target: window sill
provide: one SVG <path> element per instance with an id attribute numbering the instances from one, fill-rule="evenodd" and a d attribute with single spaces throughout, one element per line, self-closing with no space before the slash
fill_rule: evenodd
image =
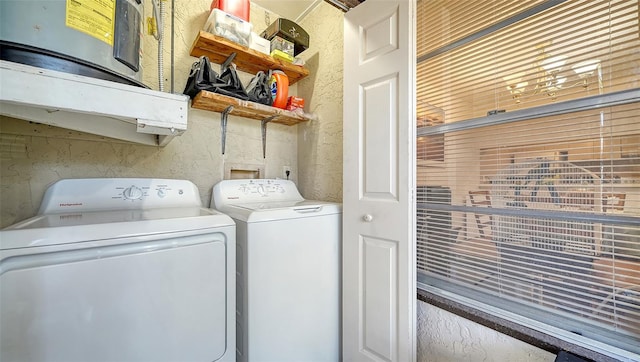
<path id="1" fill-rule="evenodd" d="M 474 322 L 552 353 L 556 354 L 562 351 L 567 351 L 574 354 L 588 359 L 600 361 L 617 361 L 619 360 L 586 348 L 582 346 L 568 342 L 557 337 L 550 335 L 489 313 L 453 300 L 424 289 L 419 286 L 417 292 L 417 299 L 421 301 L 447 311 L 456 315 Z"/>

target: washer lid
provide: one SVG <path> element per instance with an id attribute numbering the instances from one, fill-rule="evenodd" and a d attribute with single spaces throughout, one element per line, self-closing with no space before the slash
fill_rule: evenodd
<path id="1" fill-rule="evenodd" d="M 186 232 L 207 233 L 221 227 L 235 226 L 233 220 L 227 216 L 215 210 L 197 207 L 171 208 L 140 210 L 125 210 L 90 212 L 63 213 L 39 215 L 8 227 L 0 231 L 0 250 L 40 246 L 47 246 L 108 239 L 155 236 L 163 234 Z"/>
<path id="2" fill-rule="evenodd" d="M 286 201 L 223 205 L 220 211 L 235 219 L 247 222 L 258 222 L 293 219 L 338 214 L 342 213 L 342 204 L 311 200 L 304 200 L 302 201 Z"/>
<path id="3" fill-rule="evenodd" d="M 316 205 L 319 203 L 312 201 L 298 201 L 266 202 L 250 203 L 242 204 L 238 204 L 232 205 L 238 208 L 246 209 L 252 211 L 268 210 L 277 209 L 290 208 L 294 208 L 298 206 L 303 206 L 307 207 L 310 204 Z"/>

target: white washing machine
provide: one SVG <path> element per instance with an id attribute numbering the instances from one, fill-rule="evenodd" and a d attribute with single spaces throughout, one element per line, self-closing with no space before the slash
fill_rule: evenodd
<path id="1" fill-rule="evenodd" d="M 285 180 L 252 179 L 248 180 L 224 180 L 214 186 L 211 205 L 233 218 L 236 223 L 237 240 L 237 294 L 236 337 L 238 361 L 267 361 L 272 362 L 297 361 L 338 361 L 340 357 L 340 310 L 341 204 L 304 200 L 293 182 Z"/>
<path id="2" fill-rule="evenodd" d="M 235 357 L 235 226 L 230 217 L 202 206 L 197 188 L 190 181 L 158 179 L 68 179 L 59 181 L 48 188 L 38 215 L 0 231 L 0 361 L 233 361 Z"/>

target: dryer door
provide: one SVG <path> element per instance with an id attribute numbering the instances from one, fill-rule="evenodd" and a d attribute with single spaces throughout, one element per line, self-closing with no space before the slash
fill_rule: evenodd
<path id="1" fill-rule="evenodd" d="M 226 238 L 223 232 L 185 237 L 156 239 L 139 242 L 141 238 L 122 244 L 122 239 L 112 240 L 101 245 L 54 252 L 43 253 L 41 248 L 28 248 L 19 254 L 7 257 L 8 251 L 4 251 L 0 263 L 0 331 L 0 361 L 30 361 L 53 360 L 76 361 L 125 361 L 142 360 L 153 361 L 186 360 L 214 361 L 224 354 L 226 341 L 225 286 L 226 275 L 225 242 Z"/>

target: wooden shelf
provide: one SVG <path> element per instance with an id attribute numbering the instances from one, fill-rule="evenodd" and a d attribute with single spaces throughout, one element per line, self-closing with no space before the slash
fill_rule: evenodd
<path id="1" fill-rule="evenodd" d="M 239 99 L 207 91 L 200 91 L 192 101 L 192 107 L 198 109 L 217 112 L 224 112 L 230 105 L 234 108 L 227 114 L 258 120 L 263 120 L 270 117 L 275 117 L 269 122 L 283 124 L 289 126 L 311 120 L 308 118 L 293 112 L 249 101 Z"/>
<path id="2" fill-rule="evenodd" d="M 274 59 L 270 56 L 233 42 L 226 39 L 204 31 L 200 31 L 191 48 L 190 55 L 195 57 L 208 56 L 211 62 L 220 64 L 224 62 L 231 53 L 235 52 L 236 56 L 233 62 L 237 65 L 237 69 L 248 73 L 255 74 L 259 71 L 265 71 L 270 69 L 281 70 L 288 76 L 289 84 L 293 84 L 309 75 L 309 71 L 305 67 Z"/>

